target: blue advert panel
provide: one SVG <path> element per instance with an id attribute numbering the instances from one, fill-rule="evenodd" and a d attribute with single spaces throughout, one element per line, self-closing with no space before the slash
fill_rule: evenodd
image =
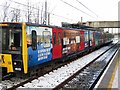
<path id="1" fill-rule="evenodd" d="M 28 54 L 28 67 L 31 67 L 36 65 L 41 64 L 45 62 L 47 62 L 51 60 L 52 60 L 52 51 L 51 53 L 52 49 L 51 51 L 52 47 L 52 40 L 51 42 L 52 38 L 52 28 L 44 27 L 29 26 L 27 26 L 27 40 Z M 35 50 L 32 49 L 32 32 L 33 30 L 36 31 L 37 37 L 37 49 Z"/>

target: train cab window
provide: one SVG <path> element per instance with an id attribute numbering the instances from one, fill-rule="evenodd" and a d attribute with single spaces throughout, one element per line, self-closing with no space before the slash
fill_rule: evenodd
<path id="1" fill-rule="evenodd" d="M 56 33 L 54 31 L 53 35 L 54 47 L 56 44 Z"/>
<path id="2" fill-rule="evenodd" d="M 9 50 L 19 50 L 17 51 L 21 50 L 21 30 L 17 29 L 16 30 L 10 29 L 8 34 L 9 36 Z"/>
<path id="3" fill-rule="evenodd" d="M 8 26 L 3 26 L 2 25 L 2 30 L 1 34 L 2 36 L 2 52 L 7 53 L 15 53 L 19 54 L 21 50 L 22 44 L 22 29 L 20 24 L 16 24 L 12 25 L 9 26 L 9 23 Z"/>
<path id="4" fill-rule="evenodd" d="M 59 31 L 58 36 L 58 44 L 61 45 L 61 35 Z"/>
<path id="5" fill-rule="evenodd" d="M 52 45 L 50 45 L 51 43 L 50 39 L 51 35 L 50 36 L 50 31 L 43 31 L 43 38 L 44 48 L 48 48 Z"/>

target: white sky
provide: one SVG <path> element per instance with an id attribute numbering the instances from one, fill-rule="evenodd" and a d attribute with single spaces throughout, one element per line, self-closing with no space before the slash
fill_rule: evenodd
<path id="1" fill-rule="evenodd" d="M 118 4 L 119 0 L 78 0 L 81 2 L 98 15 L 98 16 L 97 18 L 95 14 L 94 14 L 89 11 L 75 0 L 62 0 L 70 4 L 83 11 L 92 16 L 92 17 L 89 16 L 75 9 L 64 3 L 60 0 L 47 0 L 48 2 L 48 12 L 56 14 L 54 15 L 50 14 L 50 24 L 55 25 L 59 25 L 57 26 L 61 25 L 61 22 L 75 23 L 79 21 L 81 21 L 81 17 L 83 17 L 83 21 L 114 21 L 118 20 Z M 6 1 L 9 3 L 10 3 L 10 7 L 19 8 L 24 9 L 24 10 L 28 8 L 21 5 L 19 5 L 9 0 L 4 0 L 0 0 L 0 5 L 4 5 Z M 34 6 L 38 6 L 38 3 L 41 10 L 43 3 L 46 0 L 29 0 L 32 3 L 30 4 L 34 4 Z M 19 2 L 25 4 L 27 4 L 28 0 L 13 0 L 14 1 Z M 23 22 L 25 17 L 24 15 L 22 18 L 21 16 Z M 0 6 L 0 10 L 3 10 L 3 7 Z M 23 14 L 28 12 L 23 11 L 25 12 Z M 1 16 L 3 14 L 1 13 L 0 13 Z M 55 16 L 58 15 L 60 16 Z"/>

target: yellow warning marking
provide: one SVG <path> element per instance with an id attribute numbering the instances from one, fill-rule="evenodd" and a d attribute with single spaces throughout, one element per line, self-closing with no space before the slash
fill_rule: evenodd
<path id="1" fill-rule="evenodd" d="M 0 24 L 0 26 L 8 26 L 8 24 Z"/>
<path id="2" fill-rule="evenodd" d="M 12 72 L 13 72 L 12 57 L 11 54 L 0 54 L 0 67 L 6 67 L 7 69 L 7 73 Z"/>
<path id="3" fill-rule="evenodd" d="M 113 81 L 115 77 L 115 75 L 119 65 L 119 60 L 118 61 L 117 59 L 116 65 L 112 74 L 112 76 L 108 86 L 108 89 L 111 90 L 112 88 Z M 119 59 L 120 57 L 118 58 Z"/>
<path id="4" fill-rule="evenodd" d="M 22 51 L 23 59 L 23 63 L 24 73 L 28 73 L 28 56 L 27 47 L 27 43 L 26 36 L 27 38 L 26 33 L 26 23 L 23 23 L 22 26 Z"/>

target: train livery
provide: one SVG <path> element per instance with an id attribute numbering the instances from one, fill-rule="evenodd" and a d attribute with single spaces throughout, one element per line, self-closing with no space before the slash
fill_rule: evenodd
<path id="1" fill-rule="evenodd" d="M 65 57 L 70 56 L 81 53 L 81 52 L 86 51 L 90 48 L 94 48 L 104 44 L 112 41 L 112 35 L 108 33 L 103 33 L 105 32 L 89 29 L 85 28 L 81 29 L 65 28 L 63 27 L 49 26 L 36 24 L 22 23 L 18 23 L 2 22 L 4 23 L 0 23 L 0 35 L 2 39 L 0 39 L 2 43 L 1 47 L 2 46 L 0 53 L 0 65 L 1 67 L 6 69 L 7 73 L 18 72 L 26 74 L 28 73 L 30 69 L 35 67 L 36 66 L 45 64 L 43 63 L 48 63 L 51 61 L 57 60 Z"/>

